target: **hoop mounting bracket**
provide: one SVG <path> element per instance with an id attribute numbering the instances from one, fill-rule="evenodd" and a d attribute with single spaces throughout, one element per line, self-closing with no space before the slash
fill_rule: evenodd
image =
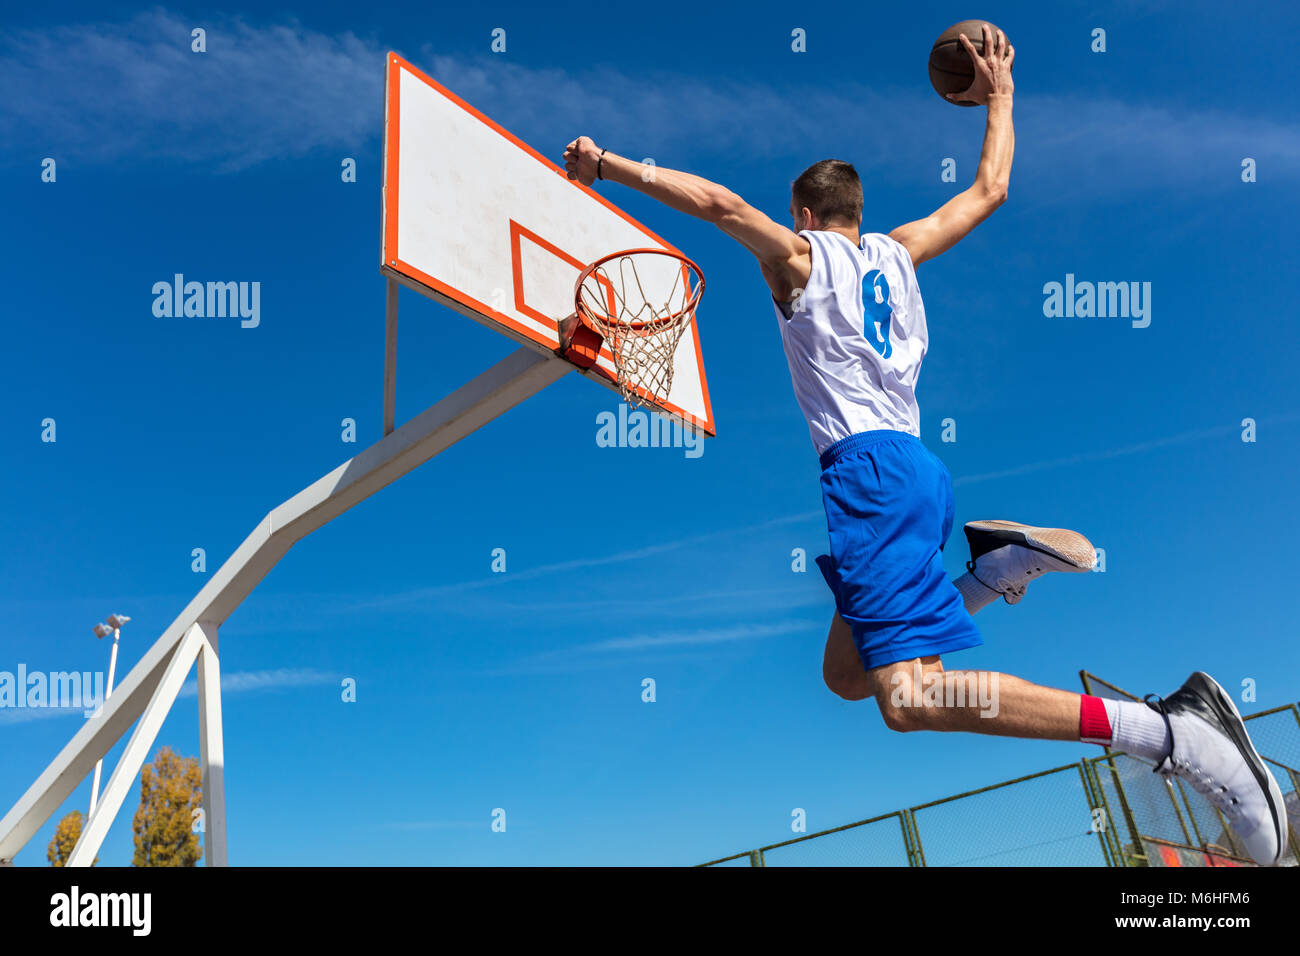
<path id="1" fill-rule="evenodd" d="M 576 312 L 558 323 L 560 348 L 556 351 L 564 358 L 578 367 L 584 369 L 591 368 L 595 363 L 604 340 L 602 336 L 581 320 Z"/>

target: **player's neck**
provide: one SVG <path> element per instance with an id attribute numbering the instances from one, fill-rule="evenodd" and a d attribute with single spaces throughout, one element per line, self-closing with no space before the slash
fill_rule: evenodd
<path id="1" fill-rule="evenodd" d="M 803 231 L 803 229 L 835 233 L 843 236 L 855 245 L 859 244 L 861 235 L 860 224 L 849 225 L 821 223 L 815 221 L 801 228 L 796 224 L 796 231 Z"/>

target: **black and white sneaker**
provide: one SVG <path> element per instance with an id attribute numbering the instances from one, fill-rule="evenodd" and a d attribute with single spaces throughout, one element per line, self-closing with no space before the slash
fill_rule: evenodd
<path id="1" fill-rule="evenodd" d="M 1005 602 L 1014 605 L 1022 599 L 1030 581 L 1047 572 L 1081 572 L 1090 570 L 1096 563 L 1096 552 L 1089 540 L 1077 532 L 1066 529 L 1042 528 L 1005 520 L 969 521 L 963 528 L 972 553 L 966 569 L 986 587 L 1003 595 Z"/>
<path id="2" fill-rule="evenodd" d="M 1276 780 L 1251 743 L 1244 724 L 1230 696 L 1207 674 L 1195 671 L 1179 689 L 1164 699 L 1147 695 L 1146 704 L 1165 717 L 1173 746 L 1170 754 L 1154 767 L 1156 773 L 1178 776 L 1213 803 L 1222 812 L 1252 858 L 1262 866 L 1276 864 L 1286 852 L 1288 825 L 1282 793 Z"/>

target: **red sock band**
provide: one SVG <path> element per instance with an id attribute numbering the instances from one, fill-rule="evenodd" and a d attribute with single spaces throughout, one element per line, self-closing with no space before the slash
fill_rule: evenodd
<path id="1" fill-rule="evenodd" d="M 1083 694 L 1081 698 L 1080 721 L 1080 738 L 1085 741 L 1111 743 L 1113 733 L 1104 703 L 1100 698 Z"/>

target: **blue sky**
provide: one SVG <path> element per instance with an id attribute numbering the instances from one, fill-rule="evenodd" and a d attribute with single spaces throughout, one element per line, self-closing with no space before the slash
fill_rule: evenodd
<path id="1" fill-rule="evenodd" d="M 122 638 L 122 676 L 204 584 L 189 555 L 203 547 L 213 572 L 268 510 L 380 437 L 384 283 L 378 272 L 383 54 L 392 48 L 548 155 L 584 132 L 615 151 L 716 178 L 783 221 L 791 178 L 828 155 L 854 161 L 866 183 L 865 229 L 885 232 L 938 206 L 974 176 L 984 112 L 948 106 L 928 88 L 924 58 L 935 35 L 972 11 L 949 3 L 899 9 L 665 4 L 565 17 L 546 6 L 189 8 L 75 4 L 7 11 L 0 25 L 0 274 L 5 291 L 0 670 L 103 670 L 108 648 L 89 629 L 112 610 L 134 617 Z M 713 229 L 607 184 L 604 193 L 696 259 L 709 277 L 699 323 L 719 436 L 694 460 L 673 449 L 598 448 L 596 415 L 615 406 L 612 394 L 572 374 L 297 545 L 221 630 L 232 864 L 686 864 L 789 838 L 791 809 L 804 808 L 815 831 L 1096 754 L 1088 745 L 887 732 L 872 704 L 842 702 L 823 687 L 819 665 L 832 603 L 818 572 L 793 573 L 791 551 L 826 548 L 816 459 L 791 389 L 765 287 L 747 254 Z M 1023 604 L 980 613 L 985 645 L 946 660 L 1075 690 L 1083 667 L 1138 693 L 1168 693 L 1197 668 L 1231 688 L 1257 681 L 1256 711 L 1300 698 L 1292 551 L 1300 525 L 1291 506 L 1300 424 L 1292 332 L 1300 141 L 1284 68 L 1300 13 L 1274 4 L 1234 19 L 1201 4 L 992 4 L 978 11 L 1006 29 L 1017 49 L 1017 149 L 1008 204 L 956 249 L 919 270 L 932 338 L 919 389 L 924 438 L 956 478 L 957 522 L 993 516 L 1080 529 L 1107 553 L 1106 573 L 1037 582 Z M 510 342 L 416 295 L 403 291 L 397 415 L 405 420 L 512 351 Z M 262 283 L 262 324 L 153 317 L 151 286 L 175 273 Z M 0 809 L 14 803 L 81 724 L 80 715 L 0 713 Z M 1152 322 L 1045 317 L 1043 287 L 1071 273 L 1080 280 L 1151 282 Z M 157 742 L 198 754 L 194 697 L 176 706 Z M 132 793 L 99 855 L 105 864 L 130 862 Z M 556 521 L 555 496 L 568 491 L 598 503 L 585 530 Z M 17 858 L 41 866 L 55 819 L 88 801 L 87 781 Z M 945 555 L 954 575 L 966 557 L 959 529 Z M 207 29 L 208 54 L 188 52 L 193 27 Z M 358 183 L 339 182 L 343 158 L 357 159 Z M 494 27 L 507 29 L 507 53 L 488 52 Z M 943 159 L 956 159 L 958 185 L 939 181 Z M 506 548 L 507 573 L 490 573 L 492 549 Z M 344 678 L 358 681 L 358 703 L 339 701 Z M 790 52 L 793 28 L 806 29 L 808 53 Z M 40 181 L 44 157 L 57 159 L 57 183 Z M 344 418 L 358 422 L 357 444 L 340 441 Z M 1096 27 L 1107 30 L 1107 53 L 1089 51 Z M 957 442 L 940 442 L 942 419 L 955 419 Z M 57 421 L 57 443 L 40 441 L 44 418 Z M 657 702 L 641 702 L 642 679 L 656 680 Z M 507 810 L 506 833 L 489 829 L 496 807 Z M 1257 422 L 1257 442 L 1240 440 L 1244 418 Z M 1257 182 L 1241 181 L 1245 157 L 1257 161 Z"/>

